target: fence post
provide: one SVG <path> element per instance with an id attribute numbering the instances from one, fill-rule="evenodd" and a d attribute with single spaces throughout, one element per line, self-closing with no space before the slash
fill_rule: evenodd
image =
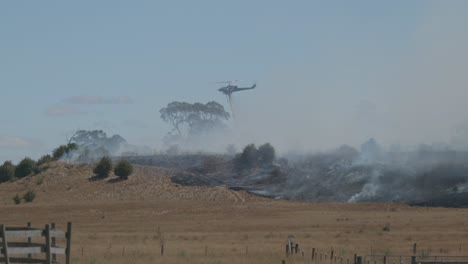
<path id="1" fill-rule="evenodd" d="M 66 254 L 66 264 L 71 264 L 71 248 L 72 230 L 72 224 L 73 223 L 69 222 L 67 224 L 66 241 L 67 239 Z"/>
<path id="2" fill-rule="evenodd" d="M 386 259 L 387 259 L 385 255 L 383 258 L 383 264 L 386 264 Z"/>
<path id="3" fill-rule="evenodd" d="M 3 249 L 4 253 L 5 261 L 6 264 L 10 264 L 9 256 L 8 251 L 8 246 L 6 234 L 6 229 L 4 225 L 1 225 L 0 228 L 1 235 L 2 237 Z"/>
<path id="4" fill-rule="evenodd" d="M 312 248 L 312 260 L 315 260 L 315 248 Z"/>
<path id="5" fill-rule="evenodd" d="M 29 247 L 30 245 L 32 242 L 32 241 L 31 237 L 28 237 L 28 241 Z M 28 222 L 27 225 L 28 229 L 31 228 L 31 222 Z M 32 254 L 28 254 L 28 258 L 31 259 L 32 258 Z"/>
<path id="6" fill-rule="evenodd" d="M 55 236 L 52 236 L 51 239 L 51 244 L 52 242 L 51 246 L 53 247 L 56 247 L 56 240 Z M 54 232 L 56 229 L 55 223 L 51 223 L 51 228 Z M 52 254 L 52 261 L 55 262 L 56 262 L 56 254 L 54 254 L 56 253 Z"/>
<path id="7" fill-rule="evenodd" d="M 362 257 L 361 256 L 357 256 L 357 262 L 356 260 L 357 264 L 362 264 Z"/>
<path id="8" fill-rule="evenodd" d="M 416 255 L 417 249 L 417 243 L 414 243 L 413 246 L 413 255 Z"/>
<path id="9" fill-rule="evenodd" d="M 52 264 L 51 249 L 51 241 L 50 230 L 50 226 L 48 223 L 45 227 L 46 245 L 46 263 L 48 264 Z"/>

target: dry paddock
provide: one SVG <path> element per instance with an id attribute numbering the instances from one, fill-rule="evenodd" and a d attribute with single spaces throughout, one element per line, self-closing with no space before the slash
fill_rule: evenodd
<path id="1" fill-rule="evenodd" d="M 0 222 L 10 226 L 24 225 L 30 221 L 35 226 L 41 226 L 53 222 L 57 223 L 58 229 L 65 229 L 67 221 L 73 221 L 72 263 L 280 263 L 284 259 L 289 263 L 310 263 L 312 247 L 323 256 L 323 263 L 330 263 L 329 256 L 332 247 L 336 257 L 344 256 L 344 263 L 356 253 L 360 255 L 379 254 L 411 254 L 413 242 L 417 242 L 419 253 L 437 255 L 468 255 L 468 227 L 465 223 L 468 218 L 468 209 L 424 208 L 393 204 L 318 204 L 268 200 L 243 202 L 155 201 L 85 201 L 48 204 L 44 203 L 13 205 L 1 205 Z M 285 258 L 285 244 L 288 236 L 294 236 L 295 241 L 300 244 L 299 255 Z M 161 243 L 164 243 L 164 255 L 161 257 Z"/>

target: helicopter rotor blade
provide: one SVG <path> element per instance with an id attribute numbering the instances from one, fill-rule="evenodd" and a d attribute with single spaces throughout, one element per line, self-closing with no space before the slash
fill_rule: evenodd
<path id="1" fill-rule="evenodd" d="M 214 82 L 217 83 L 230 83 L 228 84 L 232 83 L 236 83 L 240 81 L 241 80 L 233 80 L 229 81 L 224 81 Z"/>

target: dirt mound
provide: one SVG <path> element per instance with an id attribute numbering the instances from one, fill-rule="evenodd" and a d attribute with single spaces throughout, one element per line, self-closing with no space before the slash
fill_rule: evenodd
<path id="1" fill-rule="evenodd" d="M 245 201 L 262 199 L 244 192 L 236 192 L 223 187 L 205 187 L 183 186 L 172 182 L 170 178 L 176 174 L 176 170 L 136 165 L 134 173 L 128 180 L 121 181 L 113 175 L 106 179 L 100 180 L 91 180 L 93 165 L 57 162 L 50 164 L 48 169 L 44 172 L 36 175 L 26 177 L 17 181 L 0 184 L 0 201 L 4 204 L 13 204 L 12 197 L 17 194 L 22 195 L 28 190 L 35 190 L 37 197 L 34 203 L 55 203 L 87 201 L 125 200 L 123 201 L 140 200 L 159 201 L 188 200 L 241 203 Z"/>

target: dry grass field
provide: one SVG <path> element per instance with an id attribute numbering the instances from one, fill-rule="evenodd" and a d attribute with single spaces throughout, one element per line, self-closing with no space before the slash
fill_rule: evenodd
<path id="1" fill-rule="evenodd" d="M 352 258 L 354 253 L 361 255 L 382 254 L 410 255 L 413 243 L 418 242 L 418 254 L 431 255 L 468 255 L 468 209 L 425 208 L 394 204 L 362 204 L 304 203 L 265 199 L 241 192 L 236 192 L 220 187 L 214 188 L 182 187 L 172 183 L 169 178 L 174 172 L 170 170 L 139 166 L 127 182 L 110 180 L 88 181 L 92 170 L 91 166 L 56 163 L 45 173 L 10 183 L 0 184 L 0 223 L 12 226 L 22 226 L 29 222 L 38 227 L 54 221 L 59 229 L 65 230 L 67 220 L 73 222 L 72 263 L 280 263 L 284 259 L 289 263 L 311 263 L 311 249 L 316 248 L 318 253 L 323 255 L 322 263 L 330 263 L 329 256 L 332 247 L 336 256 L 343 257 L 343 263 Z M 38 196 L 33 203 L 14 205 L 11 198 L 17 193 L 21 194 L 30 189 L 34 190 Z M 285 258 L 285 244 L 288 236 L 294 236 L 294 241 L 300 244 L 300 254 Z M 164 242 L 164 255 L 161 256 L 160 244 Z"/>

